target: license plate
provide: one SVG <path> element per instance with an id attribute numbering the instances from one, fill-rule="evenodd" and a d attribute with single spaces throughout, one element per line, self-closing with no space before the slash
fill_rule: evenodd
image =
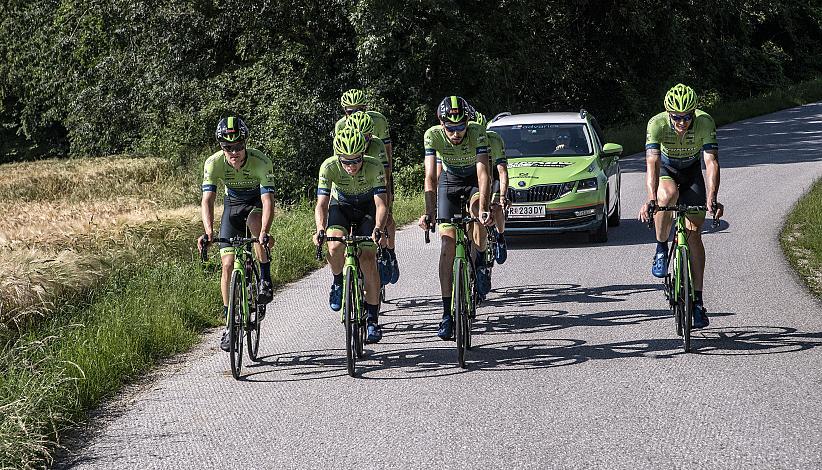
<path id="1" fill-rule="evenodd" d="M 509 207 L 508 212 L 508 218 L 545 218 L 545 205 L 525 205 L 523 206 L 513 206 Z"/>

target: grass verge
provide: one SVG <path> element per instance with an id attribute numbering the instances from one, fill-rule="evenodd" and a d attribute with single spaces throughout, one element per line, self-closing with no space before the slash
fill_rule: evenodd
<path id="1" fill-rule="evenodd" d="M 796 205 L 787 219 L 780 236 L 780 243 L 785 254 L 790 262 L 817 298 L 822 299 L 822 178 L 813 185 L 811 189 Z"/>

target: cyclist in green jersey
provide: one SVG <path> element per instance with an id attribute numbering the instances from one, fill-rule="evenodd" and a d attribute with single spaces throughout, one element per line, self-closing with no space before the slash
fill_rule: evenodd
<path id="1" fill-rule="evenodd" d="M 242 119 L 236 116 L 221 119 L 214 134 L 221 148 L 205 161 L 202 188 L 201 213 L 205 233 L 198 240 L 198 249 L 202 252 L 213 238 L 214 205 L 216 198 L 217 183 L 221 182 L 225 185 L 224 205 L 219 234 L 219 238 L 246 237 L 246 227 L 252 235 L 258 237 L 260 243 L 254 245 L 261 269 L 261 278 L 258 291 L 258 302 L 265 305 L 272 299 L 272 286 L 270 274 L 270 262 L 260 244 L 273 245 L 268 233 L 273 219 L 274 199 L 274 178 L 272 161 L 260 151 L 246 146 L 249 131 Z M 234 262 L 234 252 L 228 244 L 221 242 L 221 291 L 223 302 L 223 315 L 227 318 L 230 277 Z M 221 339 L 221 349 L 229 351 L 228 331 L 227 326 Z M 260 319 L 265 315 L 262 311 Z"/>
<path id="2" fill-rule="evenodd" d="M 494 165 L 492 173 L 491 206 L 491 211 L 497 231 L 497 245 L 494 255 L 497 262 L 501 264 L 507 260 L 507 246 L 504 234 L 507 208 L 510 204 L 507 198 L 509 183 L 507 168 L 507 158 L 505 154 L 504 142 L 499 133 L 485 129 L 488 139 L 489 159 Z M 485 128 L 487 124 L 487 119 L 482 113 L 476 112 L 474 121 Z"/>
<path id="3" fill-rule="evenodd" d="M 349 126 L 336 133 L 334 139 L 334 155 L 323 162 L 320 169 L 315 210 L 316 232 L 313 237 L 314 244 L 318 246 L 320 232 L 326 229 L 329 236 L 345 236 L 352 224 L 356 225 L 356 235 L 364 236 L 371 235 L 375 242 L 385 246 L 386 239 L 384 230 L 388 210 L 385 180 L 382 162 L 365 154 L 366 144 L 364 135 Z M 367 331 L 366 342 L 375 343 L 381 339 L 382 333 L 378 323 L 380 283 L 376 262 L 376 246 L 362 245 L 360 264 L 365 280 L 365 292 Z M 328 261 L 333 280 L 329 296 L 329 306 L 334 311 L 339 311 L 342 305 L 343 275 L 345 245 L 340 242 L 328 242 Z"/>
<path id="4" fill-rule="evenodd" d="M 426 211 L 419 219 L 419 226 L 426 231 L 435 220 L 434 212 L 436 207 L 437 218 L 449 218 L 461 213 L 460 200 L 467 201 L 472 215 L 479 218 L 484 225 L 494 224 L 489 212 L 489 199 L 490 183 L 487 135 L 482 126 L 471 121 L 473 108 L 460 96 L 450 96 L 443 99 L 436 110 L 440 123 L 426 130 L 424 137 L 425 159 L 425 180 L 424 184 Z M 453 322 L 450 314 L 451 302 L 452 265 L 455 254 L 455 229 L 449 224 L 442 224 L 439 228 L 442 243 L 439 264 L 439 275 L 443 304 L 443 315 L 437 334 L 441 339 L 448 340 L 453 336 Z M 473 243 L 477 250 L 476 261 L 477 288 L 481 296 L 490 292 L 490 278 L 487 270 L 485 252 L 487 241 L 484 228 L 474 224 L 470 232 Z M 441 164 L 441 178 L 438 170 Z"/>
<path id="5" fill-rule="evenodd" d="M 341 104 L 346 115 L 338 120 L 335 125 L 335 133 L 346 126 L 348 122 L 347 118 L 357 112 L 364 112 L 372 118 L 374 127 L 372 135 L 384 142 L 386 155 L 388 162 L 389 172 L 393 170 L 393 145 L 390 136 L 389 124 L 385 116 L 379 112 L 367 110 L 365 94 L 361 89 L 350 89 L 341 95 Z M 389 238 L 387 254 L 391 262 L 390 283 L 396 283 L 399 276 L 399 269 L 395 251 L 394 236 L 396 232 L 396 225 L 392 215 L 388 222 Z M 393 204 L 393 182 L 390 178 L 390 174 L 386 175 L 390 196 L 389 203 Z"/>
<path id="6" fill-rule="evenodd" d="M 716 201 L 720 180 L 720 170 L 715 122 L 710 115 L 696 108 L 697 97 L 692 88 L 678 83 L 666 93 L 664 100 L 665 111 L 651 118 L 648 123 L 646 142 L 646 186 L 648 193 L 648 201 L 640 210 L 638 218 L 644 222 L 649 222 L 648 211 L 657 205 L 666 206 L 682 203 L 690 205 L 704 205 L 719 218 L 723 213 L 723 206 Z M 705 262 L 705 251 L 701 236 L 701 229 L 705 216 L 705 212 L 687 215 L 686 227 L 691 259 L 693 285 L 695 297 L 693 328 L 702 328 L 708 325 L 709 321 L 702 297 Z M 667 273 L 668 253 L 668 238 L 670 234 L 673 216 L 672 212 L 657 212 L 654 216 L 657 246 L 652 266 L 652 274 L 663 279 Z M 702 173 L 701 160 L 705 162 L 707 185 Z"/>
<path id="7" fill-rule="evenodd" d="M 372 117 L 365 112 L 359 111 L 348 116 L 346 125 L 362 133 L 366 139 L 367 145 L 365 155 L 371 156 L 381 161 L 385 172 L 386 186 L 388 190 L 388 205 L 389 211 L 387 225 L 388 235 L 387 248 L 383 251 L 383 255 L 378 262 L 382 284 L 394 284 L 398 281 L 399 273 L 395 251 L 395 243 L 396 225 L 393 217 L 392 208 L 394 199 L 393 194 L 393 182 L 391 165 L 387 157 L 384 144 L 379 138 L 373 138 L 374 126 Z"/>

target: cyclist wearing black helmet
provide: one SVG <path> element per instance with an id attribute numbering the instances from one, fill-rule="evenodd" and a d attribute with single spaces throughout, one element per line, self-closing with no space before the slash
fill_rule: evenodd
<path id="1" fill-rule="evenodd" d="M 436 110 L 440 123 L 428 129 L 424 136 L 425 160 L 425 192 L 426 212 L 419 218 L 419 226 L 425 230 L 435 219 L 434 209 L 438 218 L 449 218 L 463 211 L 459 204 L 461 198 L 468 202 L 471 214 L 487 225 L 494 223 L 489 213 L 490 179 L 487 135 L 483 127 L 472 120 L 476 111 L 460 96 L 450 96 L 443 99 Z M 443 224 L 439 227 L 442 243 L 439 264 L 439 276 L 443 301 L 443 317 L 437 334 L 442 340 L 450 339 L 454 333 L 451 315 L 451 268 L 455 254 L 455 229 L 449 224 Z M 480 295 L 486 295 L 490 289 L 490 278 L 486 266 L 485 250 L 487 241 L 484 228 L 474 224 L 471 230 L 472 243 L 477 249 L 477 285 Z M 440 166 L 442 170 L 442 177 L 438 177 Z"/>
<path id="2" fill-rule="evenodd" d="M 236 116 L 230 116 L 220 120 L 214 134 L 221 148 L 205 161 L 202 188 L 201 214 L 205 233 L 198 241 L 198 248 L 201 252 L 213 237 L 214 206 L 218 181 L 225 185 L 224 205 L 219 234 L 219 238 L 244 237 L 247 228 L 252 235 L 259 238 L 259 243 L 272 245 L 268 233 L 273 219 L 274 197 L 274 178 L 272 161 L 259 150 L 246 147 L 249 131 L 242 119 Z M 269 303 L 272 297 L 272 286 L 270 274 L 270 262 L 260 244 L 255 244 L 256 254 L 260 262 L 261 272 L 258 294 L 258 303 Z M 223 302 L 223 315 L 227 317 L 230 275 L 234 265 L 234 253 L 227 244 L 221 244 L 221 262 L 222 266 L 221 291 Z M 221 341 L 221 349 L 229 351 L 228 329 L 225 329 Z"/>

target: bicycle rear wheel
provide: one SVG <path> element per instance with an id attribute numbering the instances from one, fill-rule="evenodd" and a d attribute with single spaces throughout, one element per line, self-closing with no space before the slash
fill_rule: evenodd
<path id="1" fill-rule="evenodd" d="M 680 286 L 678 303 L 681 314 L 683 347 L 685 352 L 690 352 L 691 346 L 691 333 L 693 309 L 693 303 L 691 300 L 691 284 L 688 253 L 686 247 L 680 247 L 678 257 L 680 276 Z"/>
<path id="2" fill-rule="evenodd" d="M 256 362 L 258 358 L 260 331 L 259 310 L 267 307 L 264 305 L 259 305 L 257 301 L 258 297 L 257 287 L 259 279 L 259 272 L 257 267 L 254 263 L 249 271 L 247 277 L 247 281 L 248 296 L 249 314 L 246 326 L 246 339 L 249 359 Z"/>
<path id="3" fill-rule="evenodd" d="M 455 324 L 455 339 L 457 344 L 458 356 L 458 363 L 461 368 L 466 368 L 465 358 L 466 340 L 466 334 L 470 334 L 467 327 L 467 321 L 468 313 L 466 310 L 466 299 L 464 265 L 464 260 L 457 258 L 454 262 L 452 281 L 455 287 L 452 303 L 453 320 Z"/>
<path id="4" fill-rule="evenodd" d="M 228 324 L 230 345 L 229 349 L 230 361 L 232 374 L 235 379 L 239 379 L 241 374 L 242 364 L 242 353 L 243 343 L 242 339 L 243 327 L 243 307 L 244 301 L 242 293 L 242 277 L 240 271 L 233 271 L 231 278 L 229 297 Z"/>
<path id="5" fill-rule="evenodd" d="M 343 309 L 345 332 L 347 369 L 349 376 L 354 377 L 355 375 L 356 358 L 357 352 L 356 352 L 359 333 L 356 329 L 355 310 L 354 281 L 352 268 L 346 268 L 344 279 L 344 290 Z"/>

